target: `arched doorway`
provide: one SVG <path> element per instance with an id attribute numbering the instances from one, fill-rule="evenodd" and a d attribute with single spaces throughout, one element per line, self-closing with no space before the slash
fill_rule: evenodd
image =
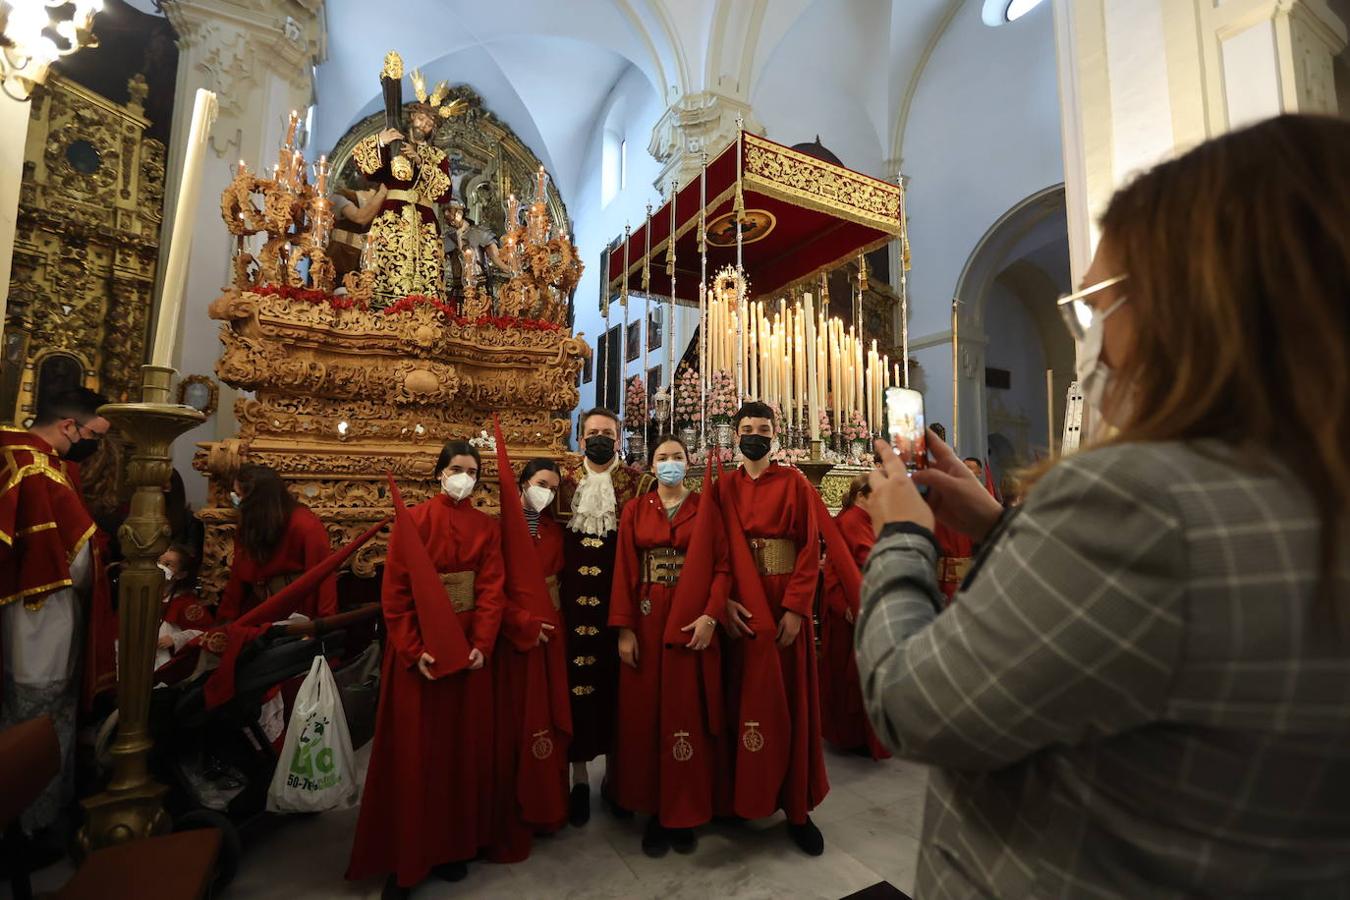
<path id="1" fill-rule="evenodd" d="M 1056 306 L 1057 297 L 1071 289 L 1066 211 L 1063 184 L 1035 193 L 1012 207 L 986 232 L 969 258 L 956 288 L 961 304 L 961 347 L 958 383 L 961 453 L 993 460 L 995 479 L 1056 452 L 1063 426 L 1064 398 L 1074 373 L 1074 344 L 1062 324 Z"/>

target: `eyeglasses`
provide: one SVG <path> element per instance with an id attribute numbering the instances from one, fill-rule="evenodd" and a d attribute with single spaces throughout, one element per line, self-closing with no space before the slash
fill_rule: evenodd
<path id="1" fill-rule="evenodd" d="M 1061 315 L 1071 335 L 1077 340 L 1082 340 L 1093 323 L 1099 319 L 1104 319 L 1116 310 L 1126 300 L 1123 296 L 1104 310 L 1098 310 L 1084 299 L 1126 280 L 1128 275 L 1119 275 L 1096 283 L 1073 293 L 1060 296 L 1057 302 Z"/>

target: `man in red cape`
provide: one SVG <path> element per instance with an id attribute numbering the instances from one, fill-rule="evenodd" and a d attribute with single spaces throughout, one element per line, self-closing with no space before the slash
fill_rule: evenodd
<path id="1" fill-rule="evenodd" d="M 497 823 L 490 858 L 495 862 L 517 862 L 529 857 L 533 829 L 557 831 L 568 817 L 568 750 L 572 726 L 565 643 L 561 635 L 561 615 L 555 606 L 528 527 L 499 421 L 493 416 L 500 487 L 502 555 L 506 571 L 505 587 L 508 605 L 504 611 L 501 632 L 503 643 L 496 656 L 498 710 L 496 743 Z"/>
<path id="2" fill-rule="evenodd" d="M 43 400 L 30 430 L 0 429 L 0 628 L 0 655 L 3 659 L 3 695 L 0 699 L 0 728 L 46 714 L 56 727 L 62 755 L 62 771 L 24 815 L 22 822 L 29 834 L 55 828 L 59 817 L 74 799 L 74 756 L 77 704 L 82 696 L 87 707 L 95 693 L 116 683 L 113 651 L 116 629 L 103 559 L 104 542 L 80 496 L 78 463 L 93 454 L 111 424 L 97 412 L 107 400 L 91 390 L 79 388 Z M 56 851 L 62 850 L 59 829 L 49 832 Z M 76 679 L 83 661 L 83 685 Z"/>
<path id="3" fill-rule="evenodd" d="M 744 818 L 762 818 L 781 808 L 786 813 L 790 837 L 808 855 L 820 855 L 824 848 L 823 836 L 808 815 L 829 791 L 823 755 L 812 614 L 817 586 L 822 528 L 831 547 L 828 557 L 856 595 L 860 579 L 852 562 L 818 496 L 799 471 L 773 464 L 768 457 L 776 430 L 772 409 L 759 401 L 747 401 L 734 416 L 743 466 L 718 482 L 716 494 L 724 520 L 736 599 L 727 601 L 727 631 L 736 638 L 727 642 L 725 677 L 732 744 L 721 795 L 722 807 Z"/>

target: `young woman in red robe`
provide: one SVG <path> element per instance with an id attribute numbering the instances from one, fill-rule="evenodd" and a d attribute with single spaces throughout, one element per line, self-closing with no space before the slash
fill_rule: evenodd
<path id="1" fill-rule="evenodd" d="M 332 549 L 326 528 L 316 515 L 292 496 L 277 472 L 265 466 L 247 465 L 240 468 L 231 497 L 239 512 L 230 579 L 222 594 L 217 617 L 222 622 L 229 622 L 253 608 L 284 587 L 305 571 L 329 557 Z M 339 611 L 335 573 L 304 601 L 297 611 L 311 618 L 334 615 Z"/>
<path id="2" fill-rule="evenodd" d="M 889 758 L 890 754 L 878 740 L 872 730 L 863 702 L 854 649 L 854 624 L 858 610 L 859 596 L 849 596 L 831 569 L 827 567 L 825 573 L 825 602 L 820 614 L 821 632 L 821 658 L 819 670 L 823 738 L 838 748 L 868 753 L 875 760 Z M 854 479 L 835 521 L 859 568 L 863 568 L 876 539 L 868 513 L 869 475 L 864 473 Z"/>
<path id="3" fill-rule="evenodd" d="M 557 636 L 552 625 L 537 621 L 529 612 L 508 596 L 493 666 L 495 715 L 494 722 L 496 753 L 495 836 L 489 855 L 492 862 L 505 863 L 522 861 L 530 855 L 533 835 L 554 833 L 566 824 L 565 818 L 555 822 L 525 822 L 518 796 L 519 755 L 524 744 L 522 711 L 526 706 L 528 655 Z M 560 481 L 560 470 L 552 459 L 540 457 L 527 462 L 517 481 L 525 516 L 541 571 L 545 574 L 555 609 L 559 606 L 558 577 L 563 567 L 563 531 L 550 512 Z M 559 768 L 558 790 L 564 799 L 568 792 L 566 766 Z"/>
<path id="4" fill-rule="evenodd" d="M 433 871 L 446 880 L 457 881 L 467 875 L 466 863 L 491 843 L 493 819 L 493 689 L 491 668 L 485 668 L 497 639 L 504 606 L 504 575 L 498 525 L 470 502 L 481 469 L 478 451 L 464 441 L 453 441 L 444 446 L 434 470 L 444 493 L 409 510 L 407 525 L 416 527 L 418 539 L 439 576 L 444 596 L 426 597 L 410 575 L 411 556 L 395 525 L 385 566 L 381 598 L 386 637 L 376 730 L 347 878 L 356 880 L 388 874 L 384 897 L 404 897 Z M 433 640 L 422 631 L 418 610 L 433 602 L 450 604 L 469 648 L 467 667 L 440 677 L 433 668 L 441 664 L 426 650 Z"/>
<path id="5" fill-rule="evenodd" d="M 829 792 L 821 742 L 821 725 L 812 616 L 819 574 L 820 542 L 810 485 L 799 471 L 772 463 L 768 456 L 776 430 L 772 411 L 766 404 L 749 400 L 734 416 L 743 464 L 717 482 L 717 498 L 723 512 L 733 578 L 732 597 L 726 605 L 726 627 L 732 638 L 725 644 L 727 705 L 732 757 L 721 788 L 723 808 L 745 818 L 760 818 L 780 808 L 786 813 L 789 836 L 809 856 L 824 853 L 823 836 L 808 814 Z M 765 662 L 760 656 L 770 641 L 778 647 L 778 659 Z M 752 594 L 765 598 L 767 608 L 753 609 Z"/>
<path id="6" fill-rule="evenodd" d="M 697 844 L 693 827 L 704 822 L 673 820 L 669 794 L 687 790 L 712 791 L 712 760 L 706 755 L 690 756 L 680 784 L 663 783 L 661 762 L 670 745 L 661 732 L 662 691 L 669 688 L 662 680 L 663 644 L 675 591 L 693 535 L 701 495 L 690 492 L 684 484 L 688 461 L 688 449 L 677 437 L 662 437 L 649 453 L 649 465 L 658 487 L 636 498 L 624 508 L 620 524 L 608 624 L 619 629 L 618 650 L 621 663 L 614 751 L 608 756 L 609 776 L 616 804 L 627 810 L 651 815 L 642 840 L 643 851 L 652 858 L 664 855 L 672 846 L 680 853 L 692 852 Z M 725 599 L 725 572 L 720 587 L 711 594 L 701 615 L 681 627 L 691 650 L 705 651 L 712 642 Z"/>

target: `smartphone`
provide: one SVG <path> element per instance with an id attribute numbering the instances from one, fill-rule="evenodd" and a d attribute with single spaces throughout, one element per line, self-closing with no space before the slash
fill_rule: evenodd
<path id="1" fill-rule="evenodd" d="M 900 387 L 890 387 L 885 392 L 887 417 L 890 439 L 895 452 L 903 461 L 908 471 L 913 471 L 927 467 L 926 436 L 926 427 L 923 396 L 918 391 Z"/>

